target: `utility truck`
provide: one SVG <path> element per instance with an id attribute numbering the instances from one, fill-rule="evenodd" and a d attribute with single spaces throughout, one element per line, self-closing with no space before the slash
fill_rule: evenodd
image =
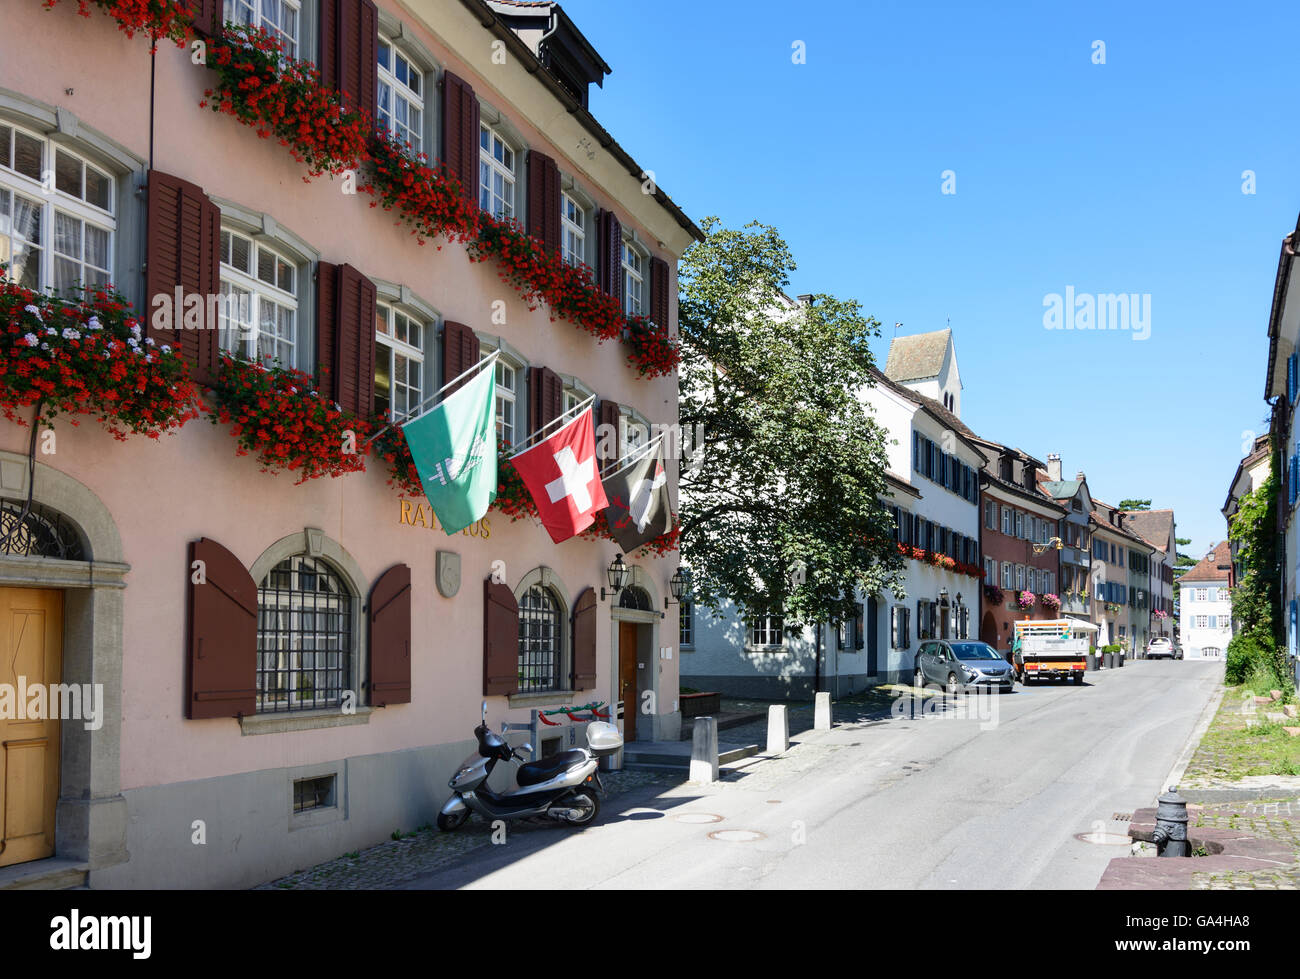
<path id="1" fill-rule="evenodd" d="M 1079 629 L 1067 619 L 1050 620 L 1022 620 L 1014 623 L 1013 664 L 1022 683 L 1027 685 L 1031 680 L 1054 679 L 1072 679 L 1077 686 L 1084 682 L 1089 644 L 1087 633 Z"/>

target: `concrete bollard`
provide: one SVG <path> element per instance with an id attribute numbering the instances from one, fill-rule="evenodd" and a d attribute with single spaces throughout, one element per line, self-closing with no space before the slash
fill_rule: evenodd
<path id="1" fill-rule="evenodd" d="M 831 701 L 829 692 L 816 692 L 815 697 L 815 705 L 814 730 L 831 730 Z"/>
<path id="2" fill-rule="evenodd" d="M 786 705 L 770 705 L 768 716 L 767 743 L 767 753 L 771 754 L 782 753 L 789 749 L 789 726 L 787 709 Z"/>
<path id="3" fill-rule="evenodd" d="M 693 726 L 693 743 L 689 774 L 691 782 L 710 783 L 717 781 L 719 776 L 718 743 L 717 720 L 712 717 L 696 717 Z"/>

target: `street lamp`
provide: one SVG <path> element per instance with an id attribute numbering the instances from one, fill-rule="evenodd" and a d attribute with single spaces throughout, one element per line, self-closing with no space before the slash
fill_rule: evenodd
<path id="1" fill-rule="evenodd" d="M 609 597 L 616 595 L 626 585 L 631 569 L 623 562 L 623 556 L 620 552 L 607 569 L 607 577 L 610 589 Z M 601 601 L 606 600 L 606 590 L 602 586 L 601 593 Z"/>
<path id="2" fill-rule="evenodd" d="M 665 596 L 665 611 L 671 601 L 680 604 L 682 600 L 685 585 L 685 581 L 682 575 L 679 567 L 674 573 L 669 582 L 669 587 L 671 594 L 671 599 Z"/>

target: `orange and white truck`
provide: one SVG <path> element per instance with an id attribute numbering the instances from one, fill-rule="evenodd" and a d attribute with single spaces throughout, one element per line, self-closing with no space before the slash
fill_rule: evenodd
<path id="1" fill-rule="evenodd" d="M 1079 630 L 1067 619 L 1051 620 L 1022 620 L 1014 623 L 1013 661 L 1020 681 L 1026 685 L 1033 680 L 1056 679 L 1071 679 L 1080 686 L 1084 681 L 1089 643 L 1087 633 Z"/>

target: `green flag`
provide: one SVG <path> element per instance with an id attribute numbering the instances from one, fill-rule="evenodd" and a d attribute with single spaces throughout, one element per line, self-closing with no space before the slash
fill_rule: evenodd
<path id="1" fill-rule="evenodd" d="M 401 426 L 426 495 L 439 521 L 448 535 L 456 534 L 483 516 L 496 498 L 498 482 L 494 402 L 495 392 L 495 370 L 488 366 L 428 412 Z"/>

